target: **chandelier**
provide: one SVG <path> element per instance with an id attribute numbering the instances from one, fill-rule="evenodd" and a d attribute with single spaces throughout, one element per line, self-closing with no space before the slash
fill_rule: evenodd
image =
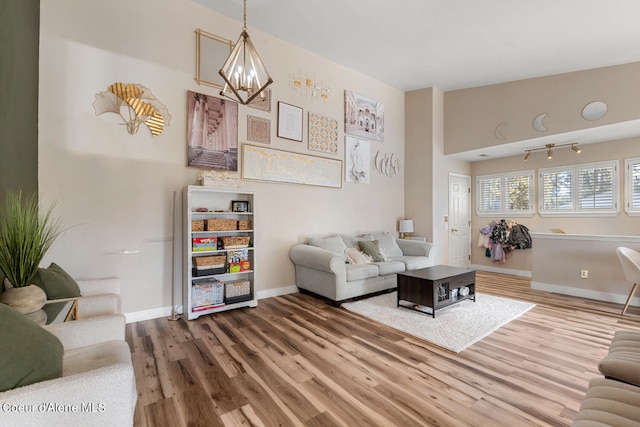
<path id="1" fill-rule="evenodd" d="M 547 158 L 551 160 L 553 155 L 552 148 L 557 148 L 567 146 L 571 146 L 572 150 L 579 154 L 582 150 L 576 145 L 579 143 L 575 142 L 576 143 L 556 144 L 547 144 L 543 147 L 534 148 L 525 150 L 526 154 L 524 158 L 524 162 L 528 160 L 532 151 L 547 150 Z"/>
<path id="2" fill-rule="evenodd" d="M 248 104 L 259 95 L 263 98 L 265 98 L 264 89 L 273 82 L 268 72 L 254 46 L 247 32 L 246 17 L 246 0 L 244 0 L 244 23 L 242 32 L 232 51 L 219 72 L 225 82 L 225 84 L 220 94 L 237 101 L 244 105 Z"/>
<path id="3" fill-rule="evenodd" d="M 314 76 L 305 73 L 297 72 L 299 73 L 289 74 L 288 81 L 289 86 L 301 96 L 313 99 L 319 99 L 326 101 L 332 93 L 332 89 L 327 86 L 324 86 L 323 82 L 318 82 Z"/>

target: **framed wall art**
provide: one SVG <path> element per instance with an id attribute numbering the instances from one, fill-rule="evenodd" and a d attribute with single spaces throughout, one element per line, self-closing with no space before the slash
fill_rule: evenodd
<path id="1" fill-rule="evenodd" d="M 238 103 L 194 92 L 188 90 L 187 122 L 188 165 L 208 169 L 237 171 L 238 145 Z"/>
<path id="2" fill-rule="evenodd" d="M 262 92 L 264 96 L 258 96 L 251 101 L 248 105 L 249 107 L 263 111 L 267 112 L 271 112 L 271 89 L 267 88 Z"/>
<path id="3" fill-rule="evenodd" d="M 359 95 L 345 89 L 345 134 L 372 139 L 380 142 L 384 141 L 384 107 L 382 103 L 376 100 Z"/>
<path id="4" fill-rule="evenodd" d="M 278 137 L 292 140 L 302 142 L 303 138 L 303 108 L 295 106 L 279 101 L 278 104 L 278 122 L 277 135 Z"/>
<path id="5" fill-rule="evenodd" d="M 308 125 L 308 143 L 309 149 L 334 154 L 338 154 L 338 121 L 330 117 L 321 115 L 316 113 L 309 112 Z"/>
<path id="6" fill-rule="evenodd" d="M 342 160 L 322 157 L 282 150 L 261 146 L 257 146 L 245 143 L 242 150 L 242 179 L 281 183 L 300 184 L 338 188 L 342 188 Z"/>
<path id="7" fill-rule="evenodd" d="M 370 141 L 349 137 L 345 137 L 345 181 L 356 183 L 369 184 L 370 180 Z"/>
<path id="8" fill-rule="evenodd" d="M 232 41 L 204 31 L 200 29 L 196 29 L 196 77 L 195 79 L 197 83 L 222 89 L 224 85 L 224 81 L 218 72 L 223 66 L 225 61 L 230 54 L 233 47 Z"/>
<path id="9" fill-rule="evenodd" d="M 247 118 L 247 140 L 254 142 L 259 142 L 269 144 L 271 143 L 271 122 L 269 119 L 248 115 Z"/>

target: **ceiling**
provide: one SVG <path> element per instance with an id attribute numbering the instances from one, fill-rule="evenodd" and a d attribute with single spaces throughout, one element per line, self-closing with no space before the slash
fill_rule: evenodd
<path id="1" fill-rule="evenodd" d="M 250 35 L 253 27 L 405 91 L 433 87 L 446 91 L 640 61 L 640 0 L 539 0 L 533 1 L 491 0 L 247 0 L 247 24 Z M 243 0 L 192 0 L 241 22 Z"/>

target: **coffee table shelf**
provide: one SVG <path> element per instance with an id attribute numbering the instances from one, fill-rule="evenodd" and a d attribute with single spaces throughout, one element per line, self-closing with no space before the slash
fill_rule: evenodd
<path id="1" fill-rule="evenodd" d="M 422 269 L 397 273 L 397 305 L 429 314 L 434 318 L 437 310 L 465 300 L 471 300 L 475 302 L 475 270 L 471 270 L 462 268 L 440 265 Z M 464 288 L 468 289 L 468 295 L 460 296 L 459 291 Z M 409 304 L 401 304 L 401 300 Z M 430 309 L 430 313 L 424 309 Z"/>

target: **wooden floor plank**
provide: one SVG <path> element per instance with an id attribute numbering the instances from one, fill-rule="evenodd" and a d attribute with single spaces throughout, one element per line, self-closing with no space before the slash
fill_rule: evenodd
<path id="1" fill-rule="evenodd" d="M 127 325 L 126 339 L 131 349 L 138 393 L 134 423 L 136 427 L 227 426 L 385 426 L 390 425 L 445 426 L 569 426 L 577 412 L 590 379 L 601 376 L 596 365 L 607 353 L 612 336 L 619 329 L 640 331 L 640 307 L 630 307 L 624 317 L 620 315 L 621 305 L 530 289 L 530 279 L 493 273 L 477 272 L 477 292 L 536 303 L 533 309 L 457 354 L 307 295 L 293 294 L 260 300 L 258 307 L 207 315 L 193 321 L 157 319 Z"/>

